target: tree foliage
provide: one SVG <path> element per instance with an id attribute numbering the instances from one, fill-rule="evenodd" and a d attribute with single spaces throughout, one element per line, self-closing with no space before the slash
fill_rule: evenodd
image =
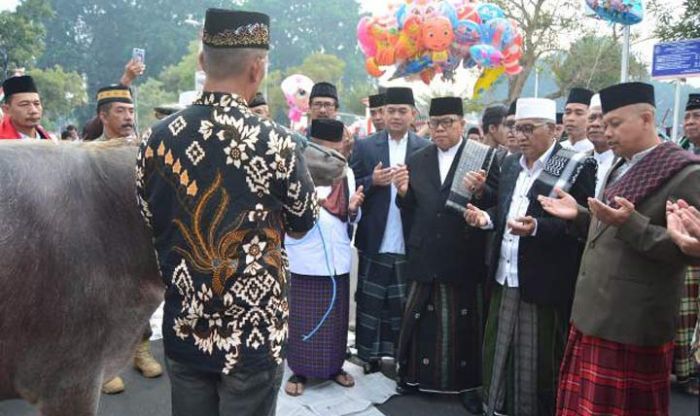
<path id="1" fill-rule="evenodd" d="M 4 79 L 12 68 L 32 66 L 45 50 L 44 42 L 46 31 L 40 20 L 51 18 L 54 14 L 47 0 L 25 0 L 19 4 L 14 12 L 6 11 L 0 12 L 0 78 Z"/>
<path id="2" fill-rule="evenodd" d="M 568 50 L 553 55 L 546 60 L 560 90 L 552 94 L 549 98 L 557 98 L 564 95 L 571 87 L 584 87 L 596 91 L 619 82 L 621 66 L 622 45 L 610 37 L 591 35 L 587 35 L 574 42 Z M 631 80 L 643 80 L 648 76 L 646 67 L 632 54 L 629 61 L 629 74 Z"/>
<path id="3" fill-rule="evenodd" d="M 154 114 L 154 108 L 164 104 L 176 103 L 178 100 L 178 95 L 175 91 L 169 90 L 160 79 L 150 78 L 140 85 L 137 91 L 136 100 L 136 107 L 138 127 L 142 131 L 153 124 L 157 121 Z"/>
<path id="4" fill-rule="evenodd" d="M 650 11 L 656 15 L 658 23 L 655 29 L 655 34 L 661 39 L 665 41 L 698 38 L 700 38 L 700 0 L 685 0 L 683 3 L 683 9 L 681 13 L 677 8 L 673 8 L 664 1 L 658 0 L 652 0 L 648 6 Z"/>
<path id="5" fill-rule="evenodd" d="M 580 10 L 582 2 L 578 0 L 491 0 L 490 2 L 496 4 L 502 8 L 508 17 L 514 19 L 518 24 L 523 34 L 523 56 L 521 60 L 523 71 L 509 80 L 509 91 L 508 98 L 509 102 L 520 96 L 525 82 L 539 59 L 549 53 L 560 50 L 561 34 L 571 32 L 572 28 L 581 29 L 581 25 L 576 22 L 581 17 L 577 11 Z"/>
<path id="6" fill-rule="evenodd" d="M 42 103 L 44 108 L 43 124 L 49 128 L 60 127 L 60 124 L 70 118 L 73 113 L 74 109 L 83 105 L 87 102 L 87 96 L 84 83 L 82 77 L 77 72 L 67 72 L 58 65 L 52 68 L 42 69 L 34 68 L 28 72 L 34 79 L 41 96 Z"/>

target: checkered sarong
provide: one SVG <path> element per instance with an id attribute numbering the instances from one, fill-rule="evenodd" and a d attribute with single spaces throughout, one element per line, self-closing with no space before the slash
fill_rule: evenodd
<path id="1" fill-rule="evenodd" d="M 572 326 L 562 365 L 557 404 L 557 416 L 591 416 L 604 415 L 627 416 L 667 416 L 669 412 L 670 375 L 673 350 L 673 342 L 653 347 L 642 347 L 617 343 L 599 338 L 585 335 Z"/>
<path id="2" fill-rule="evenodd" d="M 489 415 L 493 415 L 496 410 L 504 409 L 507 389 L 507 366 L 509 355 L 513 353 L 515 376 L 514 389 L 514 407 L 516 415 L 538 415 L 537 404 L 537 310 L 535 305 L 520 301 L 520 292 L 518 288 L 503 287 L 498 317 L 498 325 L 487 406 Z"/>
<path id="3" fill-rule="evenodd" d="M 686 380 L 691 377 L 697 376 L 697 365 L 691 353 L 691 348 L 692 340 L 700 312 L 700 267 L 689 267 L 686 273 L 683 295 L 681 301 L 675 340 L 673 372 L 681 382 Z"/>

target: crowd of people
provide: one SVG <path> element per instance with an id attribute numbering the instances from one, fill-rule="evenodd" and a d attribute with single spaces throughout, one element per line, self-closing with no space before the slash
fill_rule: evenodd
<path id="1" fill-rule="evenodd" d="M 467 128 L 462 96 L 436 97 L 430 103 L 426 132 L 413 131 L 418 112 L 411 87 L 391 87 L 367 98 L 375 135 L 356 139 L 336 116 L 342 102 L 333 83 L 317 82 L 310 93 L 307 140 L 338 153 L 348 162 L 343 174 L 330 186 L 314 186 L 294 133 L 270 120 L 270 110 L 259 88 L 264 77 L 270 38 L 270 17 L 260 13 L 210 9 L 205 15 L 200 62 L 206 75 L 204 90 L 192 105 L 156 107 L 159 122 L 142 132 L 136 170 L 138 204 L 152 234 L 160 270 L 166 285 L 163 325 L 166 368 L 171 380 L 173 415 L 274 415 L 285 359 L 293 374 L 284 385 L 286 395 L 301 396 L 309 379 L 329 380 L 351 389 L 356 381 L 342 368 L 347 357 L 350 297 L 356 299 L 355 349 L 368 374 L 395 366 L 400 394 L 459 394 L 469 413 L 495 415 L 668 415 L 671 374 L 687 393 L 698 395 L 698 314 L 700 307 L 700 191 L 700 101 L 700 95 L 690 95 L 683 124 L 692 151 L 658 139 L 653 86 L 640 82 L 620 83 L 596 92 L 572 87 L 562 114 L 551 99 L 523 97 L 484 109 L 480 126 Z M 96 116 L 86 126 L 81 137 L 101 141 L 135 137 L 134 106 L 129 84 L 144 68 L 131 61 L 120 83 L 98 90 Z M 6 79 L 0 139 L 50 139 L 41 124 L 41 97 L 30 75 Z M 134 356 L 134 365 L 147 377 L 158 377 L 163 369 L 150 353 L 147 330 Z M 123 392 L 125 383 L 118 377 L 103 384 L 104 393 Z M 356 293 L 351 293 L 353 244 L 359 257 Z M 61 138 L 76 141 L 79 131 L 71 125 Z"/>

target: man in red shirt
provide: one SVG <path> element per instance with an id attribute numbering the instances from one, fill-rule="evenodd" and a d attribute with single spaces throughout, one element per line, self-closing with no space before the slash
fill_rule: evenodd
<path id="1" fill-rule="evenodd" d="M 50 139 L 48 133 L 39 125 L 43 111 L 41 100 L 33 80 L 30 76 L 20 76 L 8 78 L 4 81 L 2 86 L 5 96 L 2 106 L 2 110 L 4 117 L 0 125 L 0 139 Z"/>

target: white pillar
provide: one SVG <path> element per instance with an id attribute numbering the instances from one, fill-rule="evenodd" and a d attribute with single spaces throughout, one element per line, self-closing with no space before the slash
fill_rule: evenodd
<path id="1" fill-rule="evenodd" d="M 681 87 L 684 80 L 682 79 L 677 79 L 675 82 L 676 85 L 675 88 L 674 107 L 672 123 L 672 134 L 671 138 L 674 143 L 678 143 L 679 138 L 678 137 L 680 109 Z"/>
<path id="2" fill-rule="evenodd" d="M 627 82 L 629 77 L 629 61 L 630 39 L 630 26 L 624 26 L 624 38 L 622 47 L 621 70 L 621 82 Z"/>

